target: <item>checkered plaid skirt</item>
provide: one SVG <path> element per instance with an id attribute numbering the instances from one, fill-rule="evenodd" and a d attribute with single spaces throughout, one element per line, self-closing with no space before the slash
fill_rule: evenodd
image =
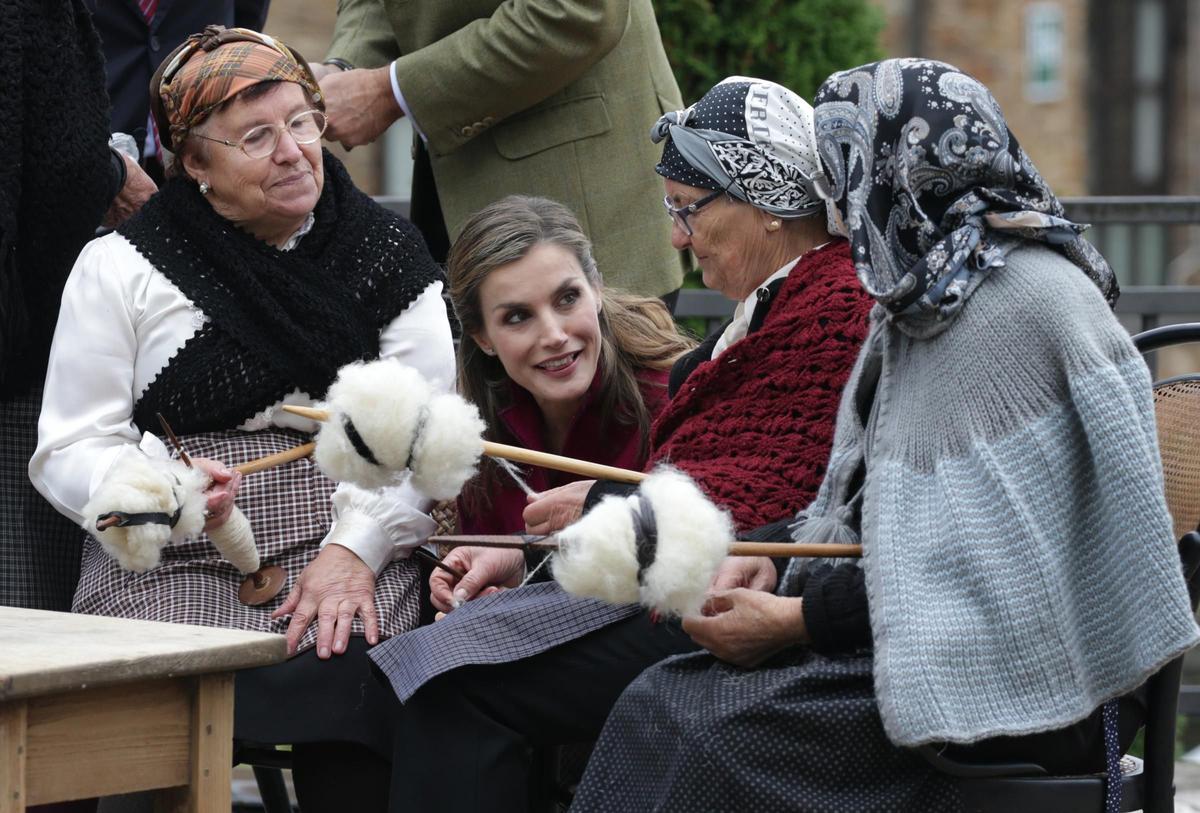
<path id="1" fill-rule="evenodd" d="M 322 474 L 310 458 L 244 477 L 236 503 L 251 523 L 263 565 L 279 565 L 289 577 L 283 591 L 269 603 L 255 607 L 242 604 L 236 595 L 244 576 L 220 556 L 206 534 L 190 542 L 165 546 L 160 565 L 140 575 L 122 570 L 93 537 L 85 541 L 80 578 L 72 608 L 75 612 L 277 633 L 285 632 L 288 619 L 271 620 L 270 615 L 284 600 L 300 573 L 315 558 L 331 524 L 331 497 L 336 485 Z M 288 449 L 310 439 L 301 433 L 280 430 L 249 433 L 236 431 L 189 434 L 180 438 L 190 455 L 220 460 L 230 466 Z M 411 558 L 391 562 L 377 578 L 375 599 L 382 638 L 391 636 L 418 626 L 420 571 Z M 299 645 L 301 651 L 315 645 L 316 624 L 308 628 Z M 352 634 L 364 635 L 362 620 L 355 618 Z"/>

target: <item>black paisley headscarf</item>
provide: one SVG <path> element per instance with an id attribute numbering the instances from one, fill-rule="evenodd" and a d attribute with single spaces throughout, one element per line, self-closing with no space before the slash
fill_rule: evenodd
<path id="1" fill-rule="evenodd" d="M 1111 305 L 1120 292 L 1114 275 L 1104 258 L 1080 235 L 1088 227 L 1065 220 L 1063 209 L 1007 126 L 999 105 L 984 85 L 949 64 L 922 59 L 891 59 L 833 74 L 822 85 L 815 98 L 815 122 L 818 150 L 830 179 L 832 203 L 848 231 L 857 273 L 866 290 L 892 313 L 947 323 L 982 279 L 993 269 L 1004 265 L 1006 252 L 1020 239 L 1041 241 L 1060 251 L 1094 281 Z"/>

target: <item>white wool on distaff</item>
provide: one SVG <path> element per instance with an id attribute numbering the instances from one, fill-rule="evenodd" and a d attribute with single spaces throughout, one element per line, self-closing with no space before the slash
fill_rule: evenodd
<path id="1" fill-rule="evenodd" d="M 454 394 L 440 394 L 431 399 L 412 454 L 412 484 L 425 495 L 436 500 L 447 500 L 457 497 L 465 484 L 476 473 L 479 459 L 483 453 L 483 434 L 486 428 L 476 406 Z"/>
<path id="2" fill-rule="evenodd" d="M 657 548 L 654 560 L 644 573 L 640 594 L 643 604 L 666 614 L 682 616 L 697 613 L 703 605 L 712 579 L 735 539 L 735 529 L 730 515 L 709 500 L 690 477 L 677 469 L 661 466 L 638 486 L 640 493 L 649 500 L 654 512 L 657 531 Z"/>
<path id="3" fill-rule="evenodd" d="M 637 550 L 632 514 L 637 497 L 607 496 L 579 520 L 559 533 L 560 549 L 555 555 L 551 566 L 555 580 L 570 594 L 594 598 L 617 604 L 638 602 L 639 596 Z"/>
<path id="4" fill-rule="evenodd" d="M 205 505 L 202 494 L 208 483 L 208 477 L 200 470 L 190 469 L 176 461 L 153 461 L 140 452 L 129 448 L 119 456 L 84 508 L 84 528 L 99 541 L 105 551 L 116 559 L 122 568 L 140 573 L 156 566 L 160 559 L 160 549 L 169 542 L 198 537 L 203 530 Z M 173 529 L 162 523 L 100 529 L 96 527 L 98 516 L 115 511 L 132 514 L 158 512 L 172 515 L 180 508 L 180 518 Z"/>
<path id="5" fill-rule="evenodd" d="M 209 538 L 222 556 L 244 574 L 253 573 L 260 568 L 260 559 L 250 522 L 240 510 L 235 506 L 227 520 L 219 526 L 209 531 Z"/>
<path id="6" fill-rule="evenodd" d="M 369 489 L 392 485 L 398 473 L 406 467 L 422 415 L 432 396 L 429 386 L 419 372 L 393 359 L 382 359 L 367 363 L 353 363 L 342 368 L 326 396 L 326 406 L 332 414 L 321 426 L 316 439 L 315 460 L 323 472 L 335 481 L 348 481 Z M 346 416 L 350 419 L 362 440 L 379 463 L 373 464 L 358 454 L 346 433 L 344 423 Z"/>

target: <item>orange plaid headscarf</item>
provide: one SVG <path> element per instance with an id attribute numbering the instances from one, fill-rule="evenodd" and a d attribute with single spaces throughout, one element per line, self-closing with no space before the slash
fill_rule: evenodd
<path id="1" fill-rule="evenodd" d="M 275 38 L 246 29 L 211 25 L 199 34 L 193 34 L 163 61 L 151 82 L 152 108 L 163 146 L 172 150 L 183 140 L 191 129 L 203 122 L 214 109 L 246 88 L 267 81 L 295 82 L 305 88 L 319 109 L 324 109 L 322 94 L 308 64 L 300 54 Z"/>

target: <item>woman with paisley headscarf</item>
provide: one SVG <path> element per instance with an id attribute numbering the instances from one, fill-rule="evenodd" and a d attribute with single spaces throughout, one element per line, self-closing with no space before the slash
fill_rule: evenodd
<path id="1" fill-rule="evenodd" d="M 871 64 L 833 75 L 820 87 L 815 110 L 818 147 L 829 178 L 830 216 L 848 236 L 859 280 L 875 301 L 871 330 L 843 396 L 828 471 L 814 502 L 799 514 L 793 537 L 799 542 L 862 541 L 861 564 L 793 559 L 773 592 L 739 589 L 714 593 L 701 617 L 685 619 L 684 628 L 710 652 L 680 656 L 648 670 L 626 690 L 610 715 L 575 800 L 576 810 L 959 810 L 954 786 L 905 748 L 946 743 L 966 759 L 1037 762 L 1054 774 L 1113 770 L 1117 751 L 1130 743 L 1143 710 L 1140 683 L 1198 640 L 1164 499 L 1147 368 L 1109 308 L 1118 291 L 1112 271 L 1071 222 L 1013 136 L 990 92 L 976 80 L 943 63 L 908 58 Z M 825 618 L 833 593 L 841 596 L 839 618 Z"/>
<path id="2" fill-rule="evenodd" d="M 364 659 L 345 656 L 418 624 L 419 570 L 407 554 L 433 531 L 428 500 L 405 481 L 376 493 L 333 484 L 307 459 L 255 474 L 244 481 L 225 467 L 302 444 L 315 426 L 279 410 L 280 403 L 307 404 L 323 396 L 342 364 L 381 357 L 400 358 L 444 391 L 453 385 L 453 349 L 438 270 L 414 226 L 357 191 L 342 165 L 319 146 L 325 122 L 321 92 L 304 59 L 281 42 L 257 32 L 213 26 L 187 40 L 163 62 L 154 78 L 152 104 L 162 144 L 174 152 L 173 176 L 135 218 L 84 248 L 67 282 L 50 359 L 31 480 L 61 513 L 82 525 L 88 500 L 128 461 L 168 478 L 156 414 L 165 415 L 196 464 L 210 474 L 205 531 L 225 523 L 235 498 L 253 528 L 261 561 L 284 569 L 289 592 L 255 607 L 238 600 L 242 574 L 219 554 L 207 535 L 162 549 L 160 563 L 140 573 L 123 570 L 94 537 L 87 538 L 73 609 L 77 612 L 283 633 L 296 657 L 279 665 L 239 674 L 234 735 L 255 742 L 296 744 L 298 792 L 304 795 L 309 762 L 330 763 L 329 753 L 345 754 L 344 772 L 367 763 L 370 746 L 390 753 L 390 740 L 370 703 L 379 692 Z M 359 752 L 348 745 L 310 760 L 310 743 L 358 743 Z"/>

